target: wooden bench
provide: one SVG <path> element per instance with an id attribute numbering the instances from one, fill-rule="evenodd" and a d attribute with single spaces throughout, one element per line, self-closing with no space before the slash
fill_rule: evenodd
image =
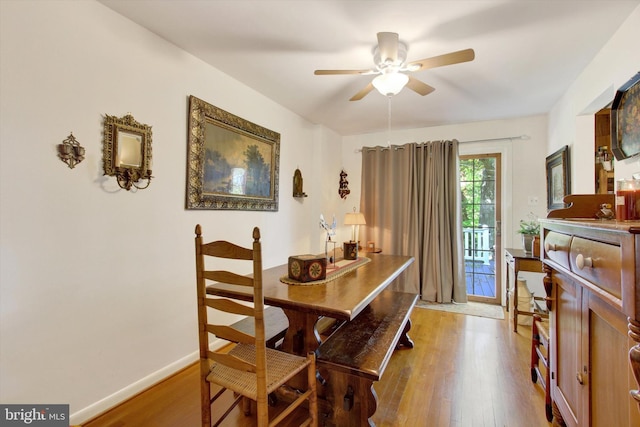
<path id="1" fill-rule="evenodd" d="M 351 426 L 374 425 L 369 418 L 375 413 L 377 406 L 377 399 L 372 382 L 380 380 L 395 348 L 413 348 L 413 343 L 407 334 L 411 326 L 410 315 L 418 297 L 418 295 L 385 290 L 354 319 L 341 325 L 316 351 L 319 374 L 325 381 L 320 393 L 330 404 L 333 409 L 331 414 L 325 414 L 332 425 L 343 427 Z"/>
<path id="2" fill-rule="evenodd" d="M 266 340 L 266 346 L 274 349 L 278 347 L 278 343 L 283 339 L 287 331 L 289 324 L 288 318 L 287 317 L 282 309 L 277 307 L 267 307 L 264 311 L 265 334 Z M 253 317 L 245 317 L 245 318 L 235 323 L 231 326 L 236 329 L 246 333 L 252 336 L 255 334 L 255 326 Z"/>

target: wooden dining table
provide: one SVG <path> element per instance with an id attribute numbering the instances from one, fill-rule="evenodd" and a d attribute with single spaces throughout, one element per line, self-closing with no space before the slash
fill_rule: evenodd
<path id="1" fill-rule="evenodd" d="M 282 350 L 292 353 L 302 355 L 317 349 L 320 344 L 320 337 L 316 328 L 317 321 L 323 317 L 344 321 L 351 321 L 363 310 L 405 270 L 414 260 L 412 256 L 407 256 L 367 253 L 366 255 L 371 261 L 343 275 L 325 283 L 292 285 L 281 282 L 280 278 L 287 275 L 287 263 L 263 270 L 263 291 L 265 304 L 282 308 L 289 321 L 289 326 L 282 345 Z M 207 294 L 252 301 L 252 290 L 245 287 L 216 283 L 207 286 Z"/>

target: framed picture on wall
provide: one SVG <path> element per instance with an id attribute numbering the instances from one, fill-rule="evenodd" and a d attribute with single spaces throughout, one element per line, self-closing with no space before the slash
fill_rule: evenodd
<path id="1" fill-rule="evenodd" d="M 611 109 L 611 140 L 612 152 L 617 160 L 624 159 L 640 154 L 640 71 L 621 87 L 616 93 Z"/>
<path id="2" fill-rule="evenodd" d="M 552 210 L 566 207 L 563 198 L 570 193 L 569 149 L 568 144 L 560 149 L 546 158 L 547 201 L 547 209 Z"/>
<path id="3" fill-rule="evenodd" d="M 259 211 L 278 211 L 280 134 L 236 116 L 191 95 L 189 102 L 189 119 L 186 209 L 242 210 Z"/>

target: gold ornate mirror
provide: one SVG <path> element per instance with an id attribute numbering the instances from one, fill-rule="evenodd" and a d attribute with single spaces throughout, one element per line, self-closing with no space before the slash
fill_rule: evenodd
<path id="1" fill-rule="evenodd" d="M 136 121 L 130 113 L 121 118 L 105 115 L 104 124 L 104 142 L 103 151 L 104 175 L 115 176 L 120 187 L 129 191 L 132 186 L 138 189 L 144 189 L 149 186 L 151 178 L 151 166 L 152 152 L 151 148 L 152 136 L 151 127 Z"/>

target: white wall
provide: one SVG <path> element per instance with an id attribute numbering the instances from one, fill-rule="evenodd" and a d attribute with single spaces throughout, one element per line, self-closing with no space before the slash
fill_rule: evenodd
<path id="1" fill-rule="evenodd" d="M 551 154 L 565 144 L 570 146 L 572 193 L 579 194 L 594 193 L 594 113 L 605 106 L 613 100 L 616 90 L 637 73 L 640 69 L 640 50 L 637 43 L 640 38 L 640 5 L 635 10 L 589 65 L 585 69 L 549 113 L 549 129 L 547 154 Z M 615 179 L 630 178 L 633 173 L 640 172 L 640 157 L 615 162 Z"/>
<path id="2" fill-rule="evenodd" d="M 353 150 L 364 145 L 386 144 L 387 133 L 343 138 L 322 127 L 316 126 L 95 2 L 1 0 L 0 7 L 0 400 L 4 403 L 71 403 L 72 423 L 81 422 L 194 360 L 197 346 L 193 262 L 193 230 L 196 223 L 203 224 L 206 235 L 249 243 L 252 226 L 262 227 L 265 267 L 284 263 L 288 254 L 323 251 L 324 236 L 317 223 L 320 212 L 341 222 L 344 214 L 360 203 L 360 155 Z M 611 93 L 638 70 L 639 13 L 638 9 L 551 112 L 548 125 L 546 116 L 393 132 L 392 143 L 454 138 L 462 141 L 528 134 L 531 140 L 461 144 L 461 153 L 502 152 L 504 157 L 504 244 L 519 247 L 516 222 L 531 209 L 542 216 L 545 206 L 544 157 L 566 143 L 572 145 L 574 181 L 593 192 L 592 141 L 576 141 L 576 118 L 607 90 Z M 187 97 L 191 94 L 281 134 L 280 208 L 277 213 L 230 211 L 188 211 L 184 209 L 185 186 Z M 106 114 L 121 116 L 128 114 L 153 127 L 153 181 L 148 189 L 133 193 L 119 190 L 112 178 L 102 177 L 102 117 Z M 55 147 L 72 132 L 88 152 L 85 160 L 72 171 L 57 158 Z M 294 199 L 291 195 L 294 169 L 301 168 L 308 199 Z M 336 198 L 341 167 L 348 173 L 351 193 L 346 200 Z M 628 176 L 636 161 L 617 166 L 616 176 Z M 527 206 L 528 195 L 539 198 L 538 208 Z M 341 226 L 337 240 L 343 241 L 351 231 Z"/>
<path id="3" fill-rule="evenodd" d="M 0 2 L 0 144 L 0 240 L 0 333 L 0 400 L 4 403 L 71 403 L 72 423 L 78 423 L 195 360 L 197 350 L 193 232 L 197 222 L 203 225 L 205 235 L 250 244 L 252 226 L 261 227 L 265 267 L 282 264 L 290 254 L 321 252 L 323 235 L 318 225 L 319 214 L 337 210 L 340 199 L 328 189 L 338 190 L 340 137 L 312 124 L 94 1 L 4 1 Z M 223 109 L 281 134 L 279 211 L 275 213 L 232 211 L 185 211 L 186 145 L 188 96 L 192 94 Z M 133 193 L 118 189 L 114 179 L 102 176 L 102 119 L 105 114 L 121 117 L 128 113 L 153 128 L 153 180 L 149 188 Z M 72 170 L 56 157 L 56 148 L 71 132 L 86 149 L 86 159 Z M 292 198 L 292 176 L 298 166 L 302 172 L 308 199 Z"/>

